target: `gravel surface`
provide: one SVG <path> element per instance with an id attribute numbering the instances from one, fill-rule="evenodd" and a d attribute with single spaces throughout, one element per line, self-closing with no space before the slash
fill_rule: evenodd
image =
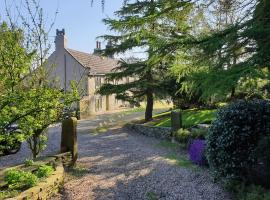
<path id="1" fill-rule="evenodd" d="M 140 111 L 138 112 L 123 112 L 107 114 L 103 114 L 98 116 L 93 119 L 85 120 L 80 120 L 78 124 L 78 133 L 88 133 L 93 132 L 96 128 L 100 126 L 104 126 L 104 121 L 108 125 L 114 125 L 120 122 L 127 122 L 139 118 L 143 117 L 144 113 Z M 48 129 L 48 140 L 46 149 L 41 153 L 41 156 L 53 155 L 54 154 L 59 153 L 60 149 L 61 133 L 61 124 L 56 124 Z M 31 159 L 32 155 L 30 150 L 26 142 L 24 142 L 21 147 L 20 151 L 18 153 L 11 155 L 0 157 L 0 170 L 6 167 L 17 165 L 24 162 L 26 158 L 27 159 Z M 158 113 L 165 111 L 167 109 L 158 109 L 153 112 Z"/>
<path id="2" fill-rule="evenodd" d="M 211 178 L 207 170 L 202 170 L 198 168 L 185 168 L 174 165 L 168 162 L 166 155 L 170 154 L 172 150 L 160 146 L 160 141 L 153 138 L 148 138 L 121 128 L 116 128 L 100 135 L 81 135 L 79 138 L 79 154 L 78 165 L 83 167 L 85 173 L 79 178 L 71 180 L 65 184 L 61 195 L 54 197 L 53 200 L 59 199 L 82 200 L 88 199 L 99 200 L 153 200 L 157 199 L 170 200 L 225 200 L 230 199 L 229 195 L 219 187 L 219 185 L 211 181 Z"/>
<path id="3" fill-rule="evenodd" d="M 78 138 L 79 150 L 78 167 L 73 173 L 71 179 L 65 183 L 61 194 L 55 196 L 50 200 L 154 200 L 158 199 L 167 200 L 230 200 L 230 195 L 223 190 L 218 184 L 214 183 L 208 171 L 197 168 L 190 168 L 180 167 L 171 163 L 166 157 L 176 150 L 160 146 L 160 141 L 153 138 L 149 138 L 129 131 L 120 127 L 111 128 L 109 131 L 101 134 L 93 134 L 93 129 L 101 123 L 107 122 L 114 123 L 126 121 L 142 116 L 143 113 L 133 113 L 122 117 L 119 115 L 111 115 L 101 116 L 95 119 L 80 121 L 78 127 Z M 49 140 L 48 149 L 42 154 L 50 154 L 59 151 L 60 137 L 60 127 L 58 126 L 49 129 Z M 0 167 L 7 166 L 22 162 L 30 153 L 24 144 L 21 151 L 17 154 L 0 158 Z M 176 149 L 180 156 L 186 156 L 185 152 Z"/>

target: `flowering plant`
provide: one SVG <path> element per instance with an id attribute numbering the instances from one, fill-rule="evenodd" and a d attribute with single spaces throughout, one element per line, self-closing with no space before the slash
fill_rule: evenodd
<path id="1" fill-rule="evenodd" d="M 197 139 L 195 139 L 192 143 L 189 148 L 189 159 L 194 163 L 198 165 L 206 165 L 207 163 L 206 157 L 205 155 L 205 151 L 206 145 L 205 140 Z"/>

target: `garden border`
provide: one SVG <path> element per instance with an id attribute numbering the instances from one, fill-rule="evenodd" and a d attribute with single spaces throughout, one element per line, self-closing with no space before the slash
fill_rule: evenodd
<path id="1" fill-rule="evenodd" d="M 70 158 L 72 153 L 69 152 L 65 153 L 52 156 L 46 157 L 43 159 L 49 162 L 53 162 L 55 165 L 55 171 L 50 176 L 45 179 L 40 181 L 37 185 L 26 190 L 21 193 L 17 196 L 15 197 L 5 199 L 7 200 L 24 200 L 28 199 L 35 200 L 42 200 L 50 198 L 52 196 L 57 193 L 63 184 L 64 180 L 64 167 L 67 163 L 67 160 L 69 156 Z M 22 164 L 10 168 L 6 168 L 6 169 L 1 172 L 3 173 L 10 169 L 15 169 L 20 167 L 24 165 Z"/>

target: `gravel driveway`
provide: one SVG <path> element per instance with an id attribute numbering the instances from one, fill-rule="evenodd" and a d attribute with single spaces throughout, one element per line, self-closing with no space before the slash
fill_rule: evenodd
<path id="1" fill-rule="evenodd" d="M 186 155 L 179 150 L 162 147 L 160 141 L 156 139 L 143 136 L 120 127 L 111 128 L 107 132 L 99 134 L 93 134 L 93 130 L 98 124 L 109 121 L 110 123 L 128 121 L 141 116 L 144 113 L 133 113 L 126 115 L 111 115 L 101 116 L 95 119 L 80 121 L 78 127 L 78 138 L 79 150 L 78 167 L 72 174 L 73 178 L 68 180 L 64 185 L 62 192 L 50 200 L 151 200 L 161 199 L 165 200 L 230 200 L 230 195 L 223 190 L 218 184 L 214 183 L 207 170 L 203 170 L 199 168 L 180 167 L 168 161 L 168 155 L 176 150 L 180 154 Z M 49 129 L 49 141 L 48 148 L 43 154 L 48 154 L 59 151 L 60 135 L 60 127 L 58 126 Z M 17 154 L 0 158 L 0 167 L 7 166 L 23 161 L 26 155 L 30 153 L 24 144 L 22 150 Z"/>
<path id="2" fill-rule="evenodd" d="M 222 190 L 217 184 L 212 182 L 211 178 L 206 170 L 181 167 L 170 163 L 166 157 L 172 150 L 159 146 L 160 141 L 155 139 L 136 134 L 122 128 L 114 128 L 105 133 L 98 135 L 84 134 L 79 137 L 79 154 L 78 165 L 83 167 L 84 172 L 79 178 L 71 180 L 65 184 L 62 194 L 52 199 L 79 200 L 144 200 L 152 200 L 159 199 L 174 200 L 225 200 L 230 199 L 229 194 Z"/>
<path id="3" fill-rule="evenodd" d="M 108 114 L 103 114 L 96 117 L 92 119 L 86 120 L 80 120 L 78 124 L 78 133 L 79 133 L 78 137 L 80 137 L 80 133 L 88 133 L 93 132 L 97 127 L 102 126 L 106 123 L 108 125 L 115 125 L 121 123 L 127 122 L 135 119 L 143 117 L 144 113 L 145 112 L 140 111 L 136 112 L 123 112 Z M 41 156 L 51 155 L 59 153 L 60 149 L 61 131 L 61 124 L 56 124 L 48 129 L 48 137 L 47 148 L 42 152 Z M 25 161 L 25 159 L 31 159 L 32 157 L 31 151 L 30 151 L 26 142 L 24 142 L 21 147 L 20 151 L 18 153 L 11 155 L 0 157 L 0 170 L 4 168 L 19 164 Z M 153 111 L 155 113 L 159 113 L 167 110 L 165 109 L 158 109 Z"/>

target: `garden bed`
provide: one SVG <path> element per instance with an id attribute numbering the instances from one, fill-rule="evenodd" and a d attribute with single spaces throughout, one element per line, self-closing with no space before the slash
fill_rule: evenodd
<path id="1" fill-rule="evenodd" d="M 0 171 L 0 200 L 5 199 L 15 199 L 20 200 L 29 199 L 33 200 L 42 199 L 46 199 L 48 198 L 58 191 L 59 187 L 62 185 L 64 176 L 64 169 L 63 164 L 66 164 L 70 157 L 70 153 L 67 153 L 45 158 L 44 158 L 34 162 L 32 160 L 28 160 L 23 164 L 16 166 Z"/>

